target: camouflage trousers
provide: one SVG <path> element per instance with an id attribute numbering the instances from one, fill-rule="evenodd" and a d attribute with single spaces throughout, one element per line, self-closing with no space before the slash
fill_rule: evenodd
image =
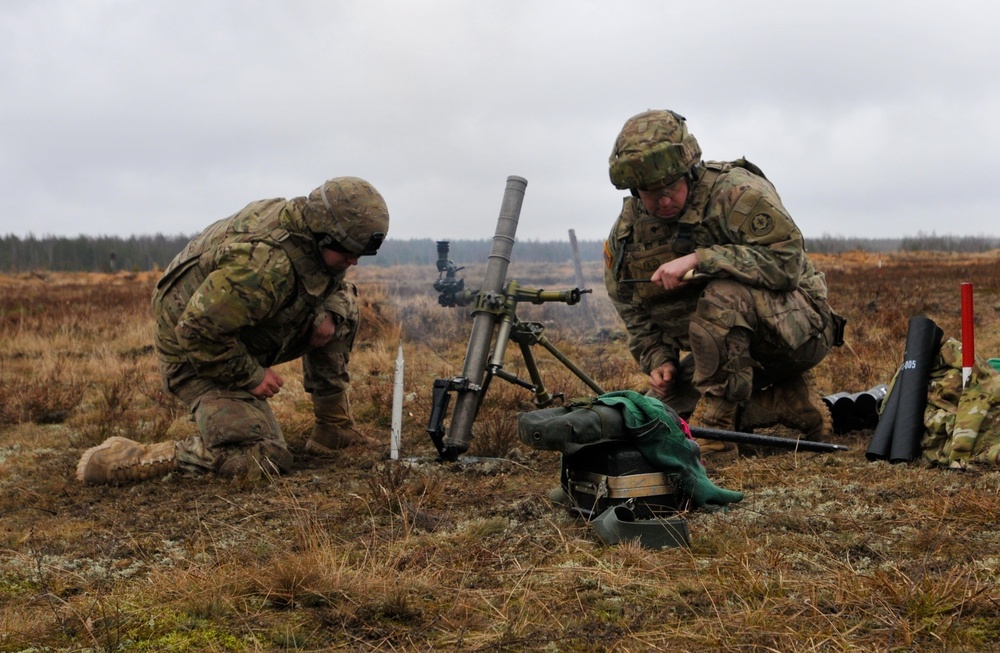
<path id="1" fill-rule="evenodd" d="M 817 306 L 803 291 L 779 292 L 749 287 L 730 280 L 713 280 L 703 291 L 689 325 L 690 354 L 681 359 L 672 393 L 662 400 L 683 415 L 690 414 L 701 395 L 718 397 L 740 404 L 750 399 L 752 391 L 806 372 L 824 359 L 834 345 L 836 328 L 828 306 Z"/>
<path id="2" fill-rule="evenodd" d="M 211 473 L 231 477 L 269 473 L 286 473 L 291 469 L 292 459 L 281 429 L 267 401 L 253 396 L 247 389 L 229 388 L 209 379 L 199 377 L 192 366 L 186 363 L 174 364 L 160 360 L 160 371 L 167 391 L 176 396 L 188 406 L 199 432 L 178 443 L 176 451 L 178 466 L 184 472 L 197 475 Z M 326 396 L 348 391 L 350 381 L 348 366 L 359 322 L 357 303 L 353 293 L 344 293 L 343 306 L 337 306 L 334 312 L 336 328 L 332 340 L 320 348 L 310 348 L 308 331 L 281 350 L 258 358 L 267 367 L 302 358 L 305 390 L 313 396 Z"/>

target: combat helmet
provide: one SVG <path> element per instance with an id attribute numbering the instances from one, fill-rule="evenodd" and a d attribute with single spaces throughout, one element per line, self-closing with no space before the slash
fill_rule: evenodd
<path id="1" fill-rule="evenodd" d="M 311 192 L 307 199 L 303 217 L 308 228 L 315 236 L 320 247 L 327 247 L 352 256 L 366 256 L 375 255 L 385 238 L 390 223 L 386 203 L 378 191 L 368 181 L 355 177 L 335 177 Z"/>
<path id="2" fill-rule="evenodd" d="M 695 137 L 688 132 L 685 117 L 669 110 L 650 110 L 628 118 L 617 138 L 609 161 L 610 179 L 617 189 L 658 190 L 684 177 L 701 161 L 701 150 Z"/>

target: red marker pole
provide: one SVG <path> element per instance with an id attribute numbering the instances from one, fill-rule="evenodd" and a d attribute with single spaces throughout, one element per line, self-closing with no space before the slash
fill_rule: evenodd
<path id="1" fill-rule="evenodd" d="M 963 368 L 963 386 L 967 385 L 975 361 L 975 340 L 973 294 L 973 283 L 961 283 L 962 344 Z"/>

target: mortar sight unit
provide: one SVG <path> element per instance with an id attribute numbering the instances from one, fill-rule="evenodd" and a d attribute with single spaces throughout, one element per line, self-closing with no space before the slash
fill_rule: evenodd
<path id="1" fill-rule="evenodd" d="M 472 293 L 465 292 L 464 279 L 457 278 L 456 273 L 465 268 L 456 265 L 449 257 L 449 241 L 437 241 L 437 259 L 436 266 L 439 276 L 432 286 L 439 294 L 438 301 L 440 305 L 447 307 L 462 306 L 467 305 L 470 300 Z"/>
<path id="2" fill-rule="evenodd" d="M 498 296 L 474 289 L 466 289 L 462 278 L 457 278 L 456 273 L 465 268 L 448 259 L 450 246 L 449 241 L 437 241 L 438 263 L 439 278 L 434 282 L 433 287 L 439 294 L 438 303 L 445 307 L 467 306 L 480 303 L 491 304 L 497 301 Z M 513 291 L 517 302 L 529 302 L 533 304 L 541 304 L 549 302 L 560 302 L 572 305 L 579 303 L 583 294 L 592 293 L 592 290 L 576 288 L 556 291 L 527 288 L 512 280 L 503 288 L 502 295 L 508 295 L 508 289 Z"/>

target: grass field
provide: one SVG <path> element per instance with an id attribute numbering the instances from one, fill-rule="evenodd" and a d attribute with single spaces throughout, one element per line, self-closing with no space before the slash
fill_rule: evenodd
<path id="1" fill-rule="evenodd" d="M 298 362 L 278 368 L 287 383 L 272 404 L 297 462 L 295 473 L 258 484 L 173 476 L 125 487 L 84 487 L 72 478 L 77 459 L 86 448 L 116 434 L 147 442 L 184 438 L 195 430 L 184 410 L 158 388 L 148 301 L 156 276 L 148 273 L 89 274 L 43 273 L 0 276 L 0 651 L 649 651 L 995 651 L 1000 639 L 1000 469 L 959 472 L 865 460 L 870 430 L 836 437 L 850 451 L 833 454 L 778 453 L 737 459 L 711 472 L 717 485 L 745 492 L 745 500 L 726 512 L 688 514 L 693 546 L 652 552 L 630 543 L 605 547 L 587 523 L 548 503 L 545 492 L 558 483 L 559 455 L 525 448 L 516 437 L 516 413 L 532 408 L 529 391 L 495 380 L 475 426 L 470 454 L 495 461 L 437 464 L 426 432 L 433 379 L 460 375 L 469 333 L 467 310 L 438 307 L 433 267 L 362 267 L 350 273 L 363 292 L 363 325 L 352 361 L 352 403 L 360 428 L 386 444 L 376 449 L 344 451 L 334 460 L 306 455 L 302 433 L 312 425 Z M 830 284 L 831 303 L 849 319 L 847 342 L 816 369 L 823 393 L 864 390 L 888 381 L 901 361 L 909 317 L 926 314 L 953 337 L 961 337 L 959 283 L 975 283 L 977 351 L 984 357 L 1000 356 L 1000 253 L 981 255 L 849 254 L 814 257 Z M 608 390 L 645 389 L 594 265 L 584 268 L 594 289 L 585 306 L 522 306 L 519 316 L 545 324 L 548 338 Z M 387 461 L 395 360 L 400 341 L 406 355 L 402 462 Z M 515 265 L 508 274 L 528 286 L 557 290 L 575 285 L 572 266 Z M 589 391 L 545 352 L 538 353 L 540 368 L 549 388 L 573 398 Z M 483 267 L 463 270 L 468 285 L 478 285 Z M 518 356 L 511 350 L 507 368 L 526 376 Z"/>

